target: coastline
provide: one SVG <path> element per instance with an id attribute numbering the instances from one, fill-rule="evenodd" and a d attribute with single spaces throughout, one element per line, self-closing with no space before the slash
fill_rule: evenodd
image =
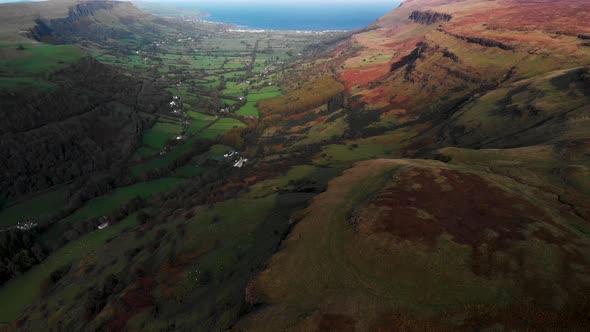
<path id="1" fill-rule="evenodd" d="M 382 6 L 368 11 L 359 11 L 359 7 L 341 6 L 327 14 L 320 10 L 316 10 L 318 5 L 304 6 L 289 5 L 289 7 L 277 5 L 264 10 L 245 5 L 229 7 L 207 3 L 202 5 L 171 2 L 160 6 L 173 7 L 179 15 L 174 15 L 177 17 L 181 16 L 184 20 L 192 20 L 204 23 L 225 25 L 238 32 L 260 33 L 274 31 L 291 31 L 308 34 L 344 32 L 359 29 L 372 23 L 381 15 L 391 9 Z M 185 14 L 191 11 L 199 12 L 198 17 L 189 17 Z M 398 1 L 393 0 L 396 5 Z M 342 24 L 343 21 L 348 23 Z"/>

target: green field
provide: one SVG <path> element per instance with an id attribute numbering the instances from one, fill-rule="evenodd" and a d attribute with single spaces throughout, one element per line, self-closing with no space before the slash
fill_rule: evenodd
<path id="1" fill-rule="evenodd" d="M 168 165 L 175 160 L 179 158 L 189 151 L 192 145 L 196 141 L 196 136 L 186 141 L 183 144 L 174 148 L 173 150 L 162 156 L 158 156 L 132 168 L 131 170 L 132 174 L 136 175 L 140 175 L 152 170 L 158 169 L 164 167 Z"/>
<path id="2" fill-rule="evenodd" d="M 274 85 L 268 85 L 268 81 L 265 85 L 259 88 L 253 89 L 250 91 L 252 94 L 271 93 L 276 92 L 280 92 L 281 90 L 278 86 Z"/>
<path id="3" fill-rule="evenodd" d="M 182 132 L 182 127 L 179 123 L 177 124 L 173 124 L 169 122 L 165 122 L 159 119 L 153 127 L 145 131 L 143 135 L 142 142 L 144 145 L 151 148 L 160 150 L 166 146 L 167 142 Z"/>
<path id="4" fill-rule="evenodd" d="M 135 197 L 139 197 L 146 198 L 152 195 L 169 190 L 173 188 L 185 180 L 177 178 L 160 178 L 162 179 L 139 183 L 125 187 L 115 189 L 114 191 L 89 201 L 81 208 L 65 219 L 55 224 L 46 232 L 42 236 L 46 242 L 50 242 L 61 237 L 66 230 L 67 224 L 92 218 L 110 214 L 117 208 L 122 206 Z"/>
<path id="5" fill-rule="evenodd" d="M 307 133 L 307 137 L 296 144 L 300 145 L 313 144 L 331 139 L 335 137 L 341 137 L 345 132 L 347 128 L 347 124 L 345 118 L 339 118 L 333 121 L 315 124 L 310 129 Z M 333 148 L 332 152 L 338 157 L 343 154 L 348 154 L 345 152 L 340 152 L 336 151 L 340 148 Z M 363 153 L 373 153 L 371 148 L 366 148 L 367 152 L 357 153 L 359 156 Z M 377 144 L 377 148 L 381 148 L 381 145 Z M 380 151 L 376 151 L 376 153 L 380 153 Z"/>
<path id="6" fill-rule="evenodd" d="M 249 101 L 237 111 L 236 114 L 244 116 L 252 116 L 259 117 L 259 112 L 256 106 L 256 102 L 252 101 Z"/>
<path id="7" fill-rule="evenodd" d="M 178 168 L 178 169 L 175 170 L 175 176 L 190 178 L 194 176 L 196 176 L 204 174 L 207 170 L 208 169 L 204 167 L 200 167 L 189 165 Z"/>
<path id="8" fill-rule="evenodd" d="M 235 127 L 245 127 L 246 125 L 239 121 L 235 119 L 229 118 L 222 118 L 215 123 L 199 134 L 197 137 L 205 139 L 211 139 L 224 134 Z"/>
<path id="9" fill-rule="evenodd" d="M 351 141 L 346 144 L 337 144 L 324 146 L 321 153 L 314 158 L 314 163 L 318 165 L 331 165 L 335 166 L 346 165 L 352 165 L 354 162 L 363 160 L 390 157 L 399 157 L 399 142 L 395 140 L 394 136 L 388 136 L 377 136 L 365 139 Z M 338 128 L 331 128 L 332 132 L 336 134 Z"/>
<path id="10" fill-rule="evenodd" d="M 246 75 L 247 75 L 247 71 L 234 71 L 232 72 L 228 72 L 221 74 L 227 79 L 232 79 L 242 77 Z"/>
<path id="11" fill-rule="evenodd" d="M 205 87 L 212 89 L 217 89 L 220 84 L 220 82 L 218 81 L 213 81 L 209 82 L 199 83 L 200 86 Z"/>
<path id="12" fill-rule="evenodd" d="M 115 56 L 107 54 L 96 55 L 97 60 L 109 64 L 139 69 L 145 69 L 148 65 L 144 59 L 139 55 L 123 56 Z"/>
<path id="13" fill-rule="evenodd" d="M 204 40 L 202 44 L 203 49 L 217 50 L 221 50 L 225 52 L 236 51 L 251 51 L 256 41 L 256 38 L 246 38 L 224 39 L 219 39 L 212 39 Z"/>
<path id="14" fill-rule="evenodd" d="M 56 86 L 52 83 L 31 77 L 0 77 L 0 90 L 5 91 L 12 91 L 10 92 L 21 91 L 27 89 L 31 91 L 39 92 L 41 93 L 50 91 Z"/>
<path id="15" fill-rule="evenodd" d="M 0 211 L 0 228 L 10 227 L 15 225 L 24 219 L 46 216 L 56 212 L 65 205 L 66 197 L 66 189 L 60 189 L 58 190 L 52 191 L 34 196 L 23 201 L 9 206 L 1 210 Z"/>
<path id="16" fill-rule="evenodd" d="M 189 127 L 187 131 L 189 133 L 194 134 L 199 132 L 204 128 L 217 119 L 213 116 L 197 112 L 188 112 L 192 119 L 191 125 Z"/>
<path id="17" fill-rule="evenodd" d="M 136 152 L 136 154 L 142 158 L 144 158 L 152 156 L 160 152 L 160 150 L 159 150 L 145 146 L 141 146 L 143 147 L 138 148 Z"/>
<path id="18" fill-rule="evenodd" d="M 248 96 L 248 101 L 256 102 L 260 100 L 272 98 L 282 95 L 283 94 L 279 91 L 270 92 L 256 93 L 253 91 L 251 91 Z"/>
<path id="19" fill-rule="evenodd" d="M 0 322 L 11 322 L 17 319 L 24 308 L 35 303 L 41 294 L 40 286 L 50 275 L 55 270 L 82 258 L 95 250 L 99 250 L 108 240 L 116 237 L 126 229 L 131 228 L 137 224 L 134 214 L 117 224 L 102 230 L 97 230 L 69 243 L 52 254 L 42 263 L 34 267 L 20 277 L 12 279 L 0 288 Z"/>
<path id="20" fill-rule="evenodd" d="M 146 198 L 154 194 L 172 189 L 177 185 L 184 181 L 176 178 L 163 178 L 157 180 L 139 183 L 129 186 L 116 189 L 112 192 L 100 197 L 91 200 L 80 209 L 66 219 L 69 221 L 78 221 L 99 216 L 106 215 L 127 202 L 136 197 Z"/>
<path id="21" fill-rule="evenodd" d="M 46 92 L 53 89 L 54 85 L 46 80 L 49 74 L 81 60 L 84 54 L 77 46 L 69 45 L 48 45 L 42 44 L 38 45 L 26 44 L 22 50 L 17 50 L 18 45 L 8 44 L 4 44 L 0 46 L 0 89 L 4 91 L 21 91 L 26 89 L 36 92 Z"/>
<path id="22" fill-rule="evenodd" d="M 82 58 L 84 54 L 77 46 L 69 45 L 51 45 L 41 44 L 39 45 L 25 45 L 24 50 L 16 50 L 17 45 L 6 45 L 0 46 L 0 74 L 3 76 L 38 76 L 36 75 L 44 76 L 50 73 L 63 68 L 68 65 L 77 62 Z"/>
<path id="23" fill-rule="evenodd" d="M 225 96 L 235 97 L 235 98 L 244 96 L 246 95 L 245 91 L 248 87 L 248 84 L 244 83 L 227 82 L 225 86 L 225 89 L 221 91 L 221 94 Z"/>
<path id="24" fill-rule="evenodd" d="M 233 149 L 229 147 L 224 145 L 218 144 L 215 145 L 211 146 L 211 148 L 209 149 L 207 157 L 211 159 L 218 159 L 222 158 L 225 154 L 231 150 Z"/>

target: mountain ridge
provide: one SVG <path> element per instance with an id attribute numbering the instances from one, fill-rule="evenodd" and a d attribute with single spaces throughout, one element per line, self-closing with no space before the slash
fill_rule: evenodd
<path id="1" fill-rule="evenodd" d="M 520 271 L 533 278 L 543 270 L 534 242 L 568 262 L 566 250 L 560 254 L 548 248 L 571 241 L 575 252 L 585 252 L 589 247 L 585 231 L 573 235 L 588 223 L 587 182 L 581 178 L 588 173 L 589 134 L 584 129 L 589 110 L 587 73 L 590 57 L 578 36 L 589 28 L 580 20 L 590 14 L 590 5 L 582 1 L 566 2 L 538 1 L 433 1 L 407 1 L 364 31 L 335 47 L 302 74 L 309 80 L 327 71 L 325 61 L 331 61 L 334 77 L 344 85 L 350 109 L 373 119 L 394 118 L 394 126 L 386 125 L 382 132 L 362 129 L 360 139 L 349 136 L 341 146 L 350 150 L 350 162 L 364 159 L 330 183 L 326 192 L 317 197 L 264 271 L 250 285 L 246 294 L 259 308 L 236 324 L 235 331 L 258 330 L 264 325 L 269 330 L 397 330 L 420 331 L 468 330 L 496 325 L 503 329 L 534 329 L 546 326 L 583 330 L 587 323 L 577 308 L 589 305 L 579 296 L 589 286 L 579 278 L 552 291 L 564 300 L 556 311 L 548 294 L 531 289 L 572 277 L 568 272 L 556 272 L 546 280 L 527 281 Z M 330 145 L 313 157 L 314 162 L 332 164 L 341 156 Z M 456 299 L 435 309 L 434 298 L 448 300 L 436 286 L 459 287 L 445 296 L 475 296 L 468 300 Z M 461 277 L 440 261 L 456 259 L 475 269 Z M 458 252 L 439 255 L 449 249 L 444 243 L 465 243 L 472 247 L 461 259 Z M 500 234 L 493 228 L 510 216 L 516 216 L 516 224 L 505 226 L 515 238 Z M 431 250 L 423 248 L 424 237 L 442 226 Z M 512 272 L 494 265 L 505 259 L 520 261 Z M 491 180 L 490 197 L 475 196 L 484 185 L 479 178 Z M 366 145 L 383 145 L 383 152 L 364 155 L 359 153 Z M 573 21 L 569 28 L 558 13 L 562 8 Z M 375 173 L 387 178 L 393 170 L 395 181 L 387 186 Z M 406 271 L 415 259 L 425 259 L 414 272 Z M 588 273 L 588 261 L 579 256 L 577 266 Z M 526 206 L 544 206 L 539 214 L 522 210 Z M 529 218 L 532 226 L 519 227 L 518 220 Z M 459 212 L 457 229 L 448 223 Z M 481 280 L 477 275 L 484 269 L 491 273 Z M 490 217 L 506 208 L 506 217 Z M 409 294 L 424 301 L 400 299 Z M 511 288 L 512 295 L 502 294 L 502 287 Z M 476 224 L 489 217 L 491 225 Z M 491 236 L 464 233 L 471 230 Z M 440 161 L 400 158 L 432 158 Z M 502 194 L 491 187 L 512 192 Z M 486 206 L 478 213 L 477 203 Z M 366 195 L 359 202 L 352 197 Z M 516 247 L 527 253 L 515 254 Z M 442 275 L 454 280 L 440 281 Z"/>

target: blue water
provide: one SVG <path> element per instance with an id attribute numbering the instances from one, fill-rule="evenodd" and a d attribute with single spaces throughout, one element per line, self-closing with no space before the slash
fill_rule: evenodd
<path id="1" fill-rule="evenodd" d="M 229 4 L 193 2 L 163 2 L 159 4 L 167 4 L 182 8 L 196 9 L 211 14 L 204 19 L 210 21 L 234 24 L 251 29 L 294 30 L 351 30 L 365 27 L 373 22 L 399 5 L 400 1 L 394 0 L 387 3 L 382 2 L 374 3 L 369 2 L 347 3 L 333 2 L 329 4 L 323 3 L 307 3 L 297 4 L 291 3 L 285 4 L 235 3 Z"/>

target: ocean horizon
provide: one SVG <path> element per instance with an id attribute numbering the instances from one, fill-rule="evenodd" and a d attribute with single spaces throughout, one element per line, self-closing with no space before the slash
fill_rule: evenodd
<path id="1" fill-rule="evenodd" d="M 307 3 L 296 4 L 292 3 L 282 4 L 266 4 L 262 6 L 250 3 L 234 3 L 230 5 L 226 4 L 183 2 L 168 2 L 160 4 L 200 11 L 209 14 L 203 19 L 208 21 L 235 25 L 247 29 L 280 30 L 307 30 L 314 31 L 337 30 L 352 30 L 366 27 L 385 14 L 397 7 L 401 1 L 393 1 L 389 3 L 329 3 Z"/>

